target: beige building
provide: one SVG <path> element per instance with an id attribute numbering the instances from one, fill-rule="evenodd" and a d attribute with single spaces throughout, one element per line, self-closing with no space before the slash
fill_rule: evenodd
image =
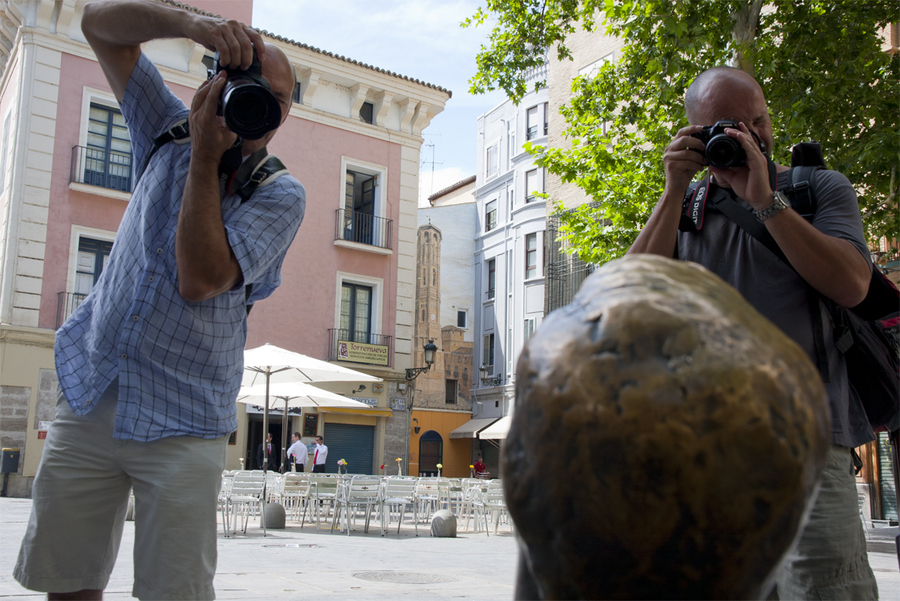
<path id="1" fill-rule="evenodd" d="M 408 438 L 405 369 L 413 365 L 418 183 L 422 131 L 451 97 L 448 90 L 267 33 L 266 39 L 280 47 L 293 65 L 298 82 L 291 111 L 269 148 L 307 188 L 308 203 L 304 222 L 284 261 L 282 287 L 256 306 L 248 321 L 247 349 L 269 343 L 319 359 L 333 361 L 384 379 L 361 394 L 358 385 L 332 386 L 334 392 L 362 398 L 371 408 L 348 411 L 306 411 L 290 418 L 290 431 L 302 430 L 305 441 L 324 432 L 335 459 L 346 457 L 357 473 L 376 473 L 385 456 L 402 456 Z M 41 456 L 48 425 L 55 418 L 56 384 L 53 350 L 56 329 L 87 295 L 103 269 L 132 190 L 131 141 L 116 101 L 80 28 L 84 0 L 13 0 L 0 3 L 0 360 L 0 446 L 19 450 L 18 465 L 8 481 L 10 495 L 27 495 Z M 158 40 L 143 46 L 171 89 L 188 107 L 211 62 L 211 53 L 191 41 Z M 228 450 L 227 468 L 255 467 L 256 448 L 263 437 L 261 415 L 241 406 Z M 250 23 L 253 0 L 196 0 L 202 10 Z M 381 352 L 339 357 L 339 343 L 350 339 Z M 270 429 L 281 447 L 281 415 L 276 415 Z"/>

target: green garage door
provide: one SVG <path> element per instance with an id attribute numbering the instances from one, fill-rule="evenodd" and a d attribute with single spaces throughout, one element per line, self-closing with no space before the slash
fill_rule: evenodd
<path id="1" fill-rule="evenodd" d="M 328 455 L 326 465 L 326 473 L 337 473 L 338 469 L 337 460 L 344 459 L 348 464 L 346 471 L 352 474 L 374 474 L 374 450 L 375 426 L 370 426 L 326 423 L 324 429 L 325 444 L 328 448 Z"/>

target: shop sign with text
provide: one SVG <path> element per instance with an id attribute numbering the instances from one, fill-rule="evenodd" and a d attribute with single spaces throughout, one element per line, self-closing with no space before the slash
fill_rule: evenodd
<path id="1" fill-rule="evenodd" d="M 348 341 L 338 341 L 338 359 L 341 360 L 374 365 L 389 366 L 389 347 L 386 345 L 378 345 Z"/>

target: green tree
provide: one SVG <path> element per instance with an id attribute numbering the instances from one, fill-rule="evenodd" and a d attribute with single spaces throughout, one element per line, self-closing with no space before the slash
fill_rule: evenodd
<path id="1" fill-rule="evenodd" d="M 687 125 L 682 102 L 685 89 L 697 74 L 712 66 L 730 64 L 743 69 L 758 79 L 768 100 L 776 135 L 775 161 L 787 164 L 793 142 L 819 140 L 829 167 L 843 172 L 856 186 L 867 234 L 872 238 L 900 235 L 897 195 L 900 156 L 900 56 L 882 50 L 884 28 L 898 17 L 898 0 L 710 0 L 487 0 L 487 5 L 462 25 L 478 25 L 496 19 L 488 47 L 483 47 L 477 57 L 478 72 L 470 81 L 473 93 L 501 88 L 516 102 L 528 91 L 525 75 L 553 51 L 561 61 L 571 57 L 565 38 L 577 28 L 605 33 L 624 41 L 620 61 L 605 64 L 593 79 L 575 78 L 570 101 L 560 109 L 567 125 L 564 134 L 572 144 L 565 148 L 527 147 L 549 171 L 580 187 L 593 202 L 565 214 L 557 203 L 563 234 L 585 262 L 601 263 L 624 254 L 655 206 L 663 188 L 662 151 L 680 127 Z"/>

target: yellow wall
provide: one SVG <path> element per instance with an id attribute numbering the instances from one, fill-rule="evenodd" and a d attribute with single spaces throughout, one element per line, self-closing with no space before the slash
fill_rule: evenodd
<path id="1" fill-rule="evenodd" d="M 409 475 L 419 475 L 419 440 L 421 436 L 430 430 L 436 431 L 443 438 L 442 476 L 453 477 L 468 477 L 470 473 L 469 467 L 471 456 L 471 439 L 450 439 L 449 435 L 451 431 L 471 420 L 471 414 L 467 412 L 431 411 L 413 409 L 412 417 L 419 420 L 420 429 L 419 434 L 415 434 L 413 429 L 410 434 L 409 464 Z"/>
<path id="2" fill-rule="evenodd" d="M 35 427 L 34 419 L 40 382 L 40 369 L 55 370 L 53 346 L 55 338 L 55 332 L 51 330 L 11 326 L 4 326 L 0 332 L 0 385 L 31 388 L 25 432 L 25 444 L 21 451 L 21 477 L 33 478 L 36 472 L 43 448 L 44 440 L 38 438 L 38 431 Z"/>

